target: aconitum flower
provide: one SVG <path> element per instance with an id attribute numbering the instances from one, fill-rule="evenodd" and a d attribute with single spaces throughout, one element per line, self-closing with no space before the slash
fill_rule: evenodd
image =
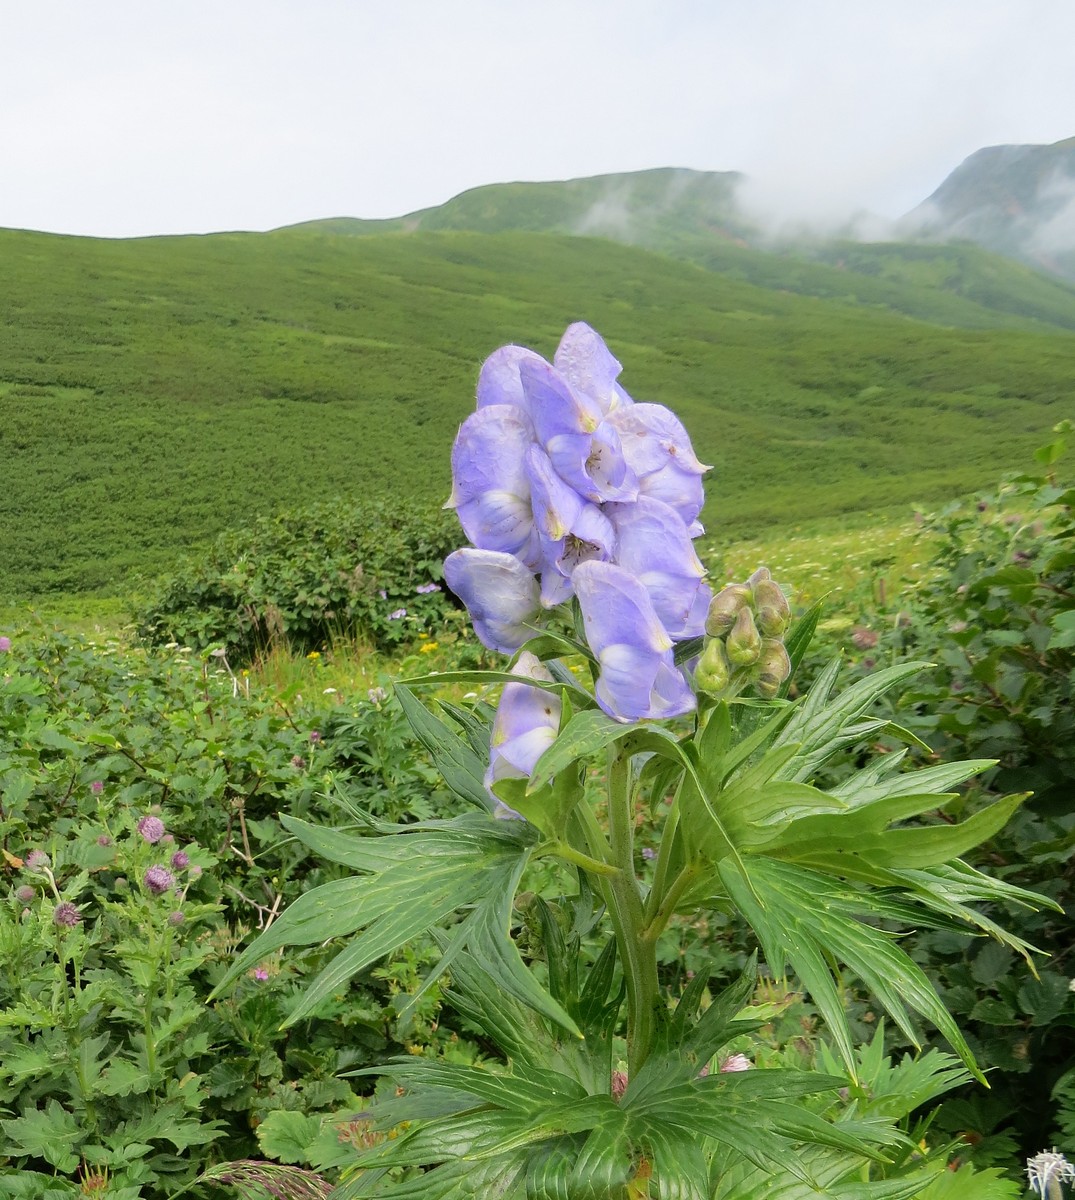
<path id="1" fill-rule="evenodd" d="M 504 687 L 494 720 L 491 738 L 490 763 L 483 782 L 496 800 L 495 785 L 501 779 L 528 779 L 541 755 L 554 741 L 559 728 L 562 704 L 556 693 L 524 683 L 508 683 Z M 552 676 L 535 656 L 524 651 L 512 669 L 513 673 L 527 679 L 552 682 Z"/>
<path id="2" fill-rule="evenodd" d="M 675 415 L 663 405 L 644 403 L 631 406 L 613 414 L 609 419 L 618 431 L 625 461 L 638 477 L 639 493 L 662 501 L 676 510 L 694 535 L 702 531 L 696 522 L 704 501 L 701 477 L 709 468 L 697 459 L 685 428 Z"/>
<path id="3" fill-rule="evenodd" d="M 81 915 L 76 905 L 68 901 L 64 901 L 57 905 L 53 913 L 53 921 L 58 927 L 72 928 L 78 925 L 82 920 Z"/>
<path id="4" fill-rule="evenodd" d="M 617 382 L 622 367 L 618 360 L 613 356 L 599 334 L 585 323 L 579 322 L 569 326 L 562 337 L 554 357 L 553 364 L 570 386 L 593 400 L 604 415 L 634 404 L 633 400 Z"/>
<path id="5" fill-rule="evenodd" d="M 586 638 L 601 667 L 595 694 L 601 708 L 613 718 L 623 722 L 674 717 L 693 710 L 696 700 L 682 672 L 673 664 L 673 642 L 659 620 L 645 587 L 626 570 L 610 563 L 586 562 L 577 567 L 572 578 L 583 617 Z"/>
<path id="6" fill-rule="evenodd" d="M 137 824 L 137 831 L 144 840 L 151 844 L 156 844 L 165 836 L 165 826 L 158 816 L 150 815 L 141 817 Z"/>
<path id="7" fill-rule="evenodd" d="M 442 590 L 439 584 L 434 582 L 430 582 L 425 584 L 417 586 L 415 590 L 417 594 L 431 594 L 439 592 Z"/>
<path id="8" fill-rule="evenodd" d="M 488 648 L 510 654 L 519 648 L 533 633 L 530 624 L 536 617 L 540 608 L 538 586 L 532 574 L 520 560 L 509 554 L 486 550 L 465 548 L 450 554 L 444 564 L 445 581 L 467 607 L 477 636 Z"/>
<path id="9" fill-rule="evenodd" d="M 155 895 L 160 895 L 172 888 L 175 883 L 174 875 L 166 868 L 158 865 L 147 869 L 143 876 L 143 883 L 148 890 Z"/>

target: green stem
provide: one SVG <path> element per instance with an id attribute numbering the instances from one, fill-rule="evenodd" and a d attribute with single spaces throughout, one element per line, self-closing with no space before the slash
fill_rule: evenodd
<path id="1" fill-rule="evenodd" d="M 667 890 L 659 906 L 651 916 L 647 909 L 647 923 L 641 935 L 644 940 L 655 942 L 666 927 L 674 912 L 679 900 L 698 874 L 699 866 L 695 864 L 683 868 Z"/>
<path id="2" fill-rule="evenodd" d="M 610 864 L 603 859 L 599 860 L 564 842 L 556 841 L 542 844 L 535 848 L 532 857 L 540 857 L 548 855 L 553 855 L 561 858 L 593 874 L 608 876 L 618 874 L 618 868 Z"/>
<path id="3" fill-rule="evenodd" d="M 626 984 L 628 1008 L 627 1027 L 628 1069 L 631 1076 L 635 1075 L 649 1056 L 655 1039 L 658 986 L 655 942 L 643 939 L 644 918 L 642 898 L 634 870 L 633 855 L 633 834 L 634 820 L 630 758 L 610 751 L 608 773 L 608 814 L 612 861 L 619 869 L 618 875 L 607 879 L 606 890 Z"/>

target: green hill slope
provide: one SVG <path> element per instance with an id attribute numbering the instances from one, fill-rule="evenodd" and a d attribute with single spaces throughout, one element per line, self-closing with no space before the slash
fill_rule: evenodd
<path id="1" fill-rule="evenodd" d="M 515 339 L 550 355 L 565 324 L 583 318 L 602 331 L 625 365 L 624 384 L 635 397 L 663 401 L 681 413 L 704 460 L 714 464 L 705 519 L 712 534 L 730 538 L 782 523 L 949 496 L 992 480 L 1072 407 L 1075 337 L 1055 332 L 946 330 L 876 309 L 768 290 L 636 249 L 571 236 L 444 234 L 361 238 L 289 233 L 108 241 L 0 231 L 4 286 L 0 291 L 0 523 L 4 538 L 0 596 L 21 597 L 53 591 L 130 591 L 135 573 L 164 570 L 178 552 L 257 513 L 340 493 L 440 500 L 448 491 L 448 452 L 456 428 L 472 407 L 477 368 L 492 348 Z"/>
<path id="2" fill-rule="evenodd" d="M 776 247 L 737 205 L 738 174 L 659 169 L 554 182 L 495 184 L 469 190 L 436 207 L 387 220 L 336 218 L 289 227 L 293 231 L 358 235 L 444 231 L 495 232 L 547 232 L 600 237 L 669 254 L 761 286 L 885 307 L 924 320 L 973 328 L 1054 326 L 1075 330 L 1075 287 L 1009 258 L 966 242 L 959 244 L 907 243 L 858 243 L 844 240 L 803 242 Z"/>

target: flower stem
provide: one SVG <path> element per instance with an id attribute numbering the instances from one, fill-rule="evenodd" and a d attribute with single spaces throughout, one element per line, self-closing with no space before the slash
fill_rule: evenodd
<path id="1" fill-rule="evenodd" d="M 608 774 L 608 813 L 612 863 L 620 869 L 616 875 L 608 879 L 605 886 L 626 984 L 628 1009 L 627 1020 L 628 1073 L 633 1077 L 644 1063 L 652 1050 L 656 1032 L 656 1011 L 658 987 L 655 941 L 643 938 L 644 919 L 642 899 L 634 870 L 633 855 L 633 805 L 630 758 L 610 751 Z"/>

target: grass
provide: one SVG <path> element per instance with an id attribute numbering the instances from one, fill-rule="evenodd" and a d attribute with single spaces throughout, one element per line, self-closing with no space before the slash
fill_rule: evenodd
<path id="1" fill-rule="evenodd" d="M 1059 331 L 947 329 L 878 308 L 765 288 L 648 252 L 595 240 L 534 234 L 420 234 L 362 238 L 295 233 L 106 241 L 0 231 L 6 283 L 0 297 L 0 455 L 5 466 L 0 515 L 5 540 L 0 604 L 65 603 L 68 596 L 123 598 L 221 530 L 265 513 L 335 495 L 441 499 L 448 493 L 450 441 L 472 406 L 477 367 L 492 348 L 514 339 L 551 355 L 563 326 L 583 318 L 602 331 L 625 366 L 623 383 L 636 398 L 664 401 L 684 419 L 702 459 L 714 464 L 704 521 L 723 544 L 800 524 L 956 497 L 1021 464 L 1071 403 L 1075 337 Z"/>

